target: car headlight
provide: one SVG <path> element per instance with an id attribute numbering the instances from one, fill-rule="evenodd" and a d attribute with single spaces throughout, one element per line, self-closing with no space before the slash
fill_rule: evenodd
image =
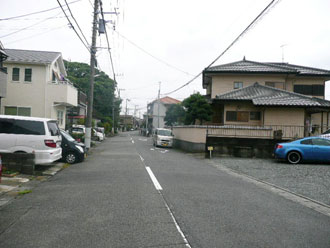
<path id="1" fill-rule="evenodd" d="M 78 145 L 75 145 L 76 148 L 82 153 L 84 153 L 84 151 L 82 147 Z"/>

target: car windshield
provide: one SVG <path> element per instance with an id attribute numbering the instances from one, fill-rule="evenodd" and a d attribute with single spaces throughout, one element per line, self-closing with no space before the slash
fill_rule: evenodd
<path id="1" fill-rule="evenodd" d="M 61 131 L 61 133 L 67 140 L 72 142 L 76 140 L 75 139 L 67 133 L 65 131 Z"/>
<path id="2" fill-rule="evenodd" d="M 158 130 L 158 135 L 165 136 L 171 136 L 172 134 L 171 130 Z"/>

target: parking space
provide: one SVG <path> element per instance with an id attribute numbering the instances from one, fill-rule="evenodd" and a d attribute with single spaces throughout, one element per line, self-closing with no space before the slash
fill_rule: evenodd
<path id="1" fill-rule="evenodd" d="M 293 165 L 284 162 L 271 159 L 257 159 L 235 158 L 214 158 L 211 163 L 215 165 L 221 165 L 237 172 L 245 174 L 288 190 L 294 193 L 299 194 L 323 203 L 330 205 L 330 164 L 315 164 L 309 163 Z"/>

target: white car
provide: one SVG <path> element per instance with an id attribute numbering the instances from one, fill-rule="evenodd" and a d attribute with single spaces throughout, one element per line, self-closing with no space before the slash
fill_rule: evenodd
<path id="1" fill-rule="evenodd" d="M 0 115 L 0 152 L 7 153 L 35 153 L 35 164 L 47 164 L 60 159 L 62 155 L 61 142 L 61 135 L 56 120 L 41 118 L 18 116 Z"/>
<path id="2" fill-rule="evenodd" d="M 171 130 L 162 128 L 158 128 L 154 130 L 153 139 L 153 144 L 154 146 L 171 147 L 173 146 L 173 135 Z"/>
<path id="3" fill-rule="evenodd" d="M 102 132 L 99 132 L 94 129 L 93 130 L 93 134 L 97 139 L 99 141 L 103 141 L 104 140 L 104 136 Z"/>

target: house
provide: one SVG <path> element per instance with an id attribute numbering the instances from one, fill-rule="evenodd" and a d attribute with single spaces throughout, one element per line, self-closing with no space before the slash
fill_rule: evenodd
<path id="1" fill-rule="evenodd" d="M 0 109 L 1 107 L 1 99 L 5 97 L 6 97 L 7 87 L 7 73 L 3 65 L 4 62 L 7 58 L 8 57 L 4 50 L 2 43 L 0 41 Z"/>
<path id="2" fill-rule="evenodd" d="M 325 98 L 325 82 L 330 79 L 330 71 L 316 68 L 294 65 L 287 63 L 264 63 L 244 60 L 208 68 L 203 71 L 203 88 L 207 90 L 207 94 L 212 104 L 214 113 L 212 123 L 221 125 L 223 124 L 256 125 L 290 125 L 303 126 L 308 125 L 321 127 L 320 132 L 330 125 L 328 101 L 320 101 Z"/>
<path id="3" fill-rule="evenodd" d="M 4 64 L 8 73 L 7 96 L 3 101 L 0 111 L 3 114 L 41 117 L 57 119 L 60 127 L 65 129 L 67 109 L 73 107 L 77 107 L 78 92 L 71 82 L 67 80 L 67 76 L 61 53 L 57 52 L 39 51 L 11 49 L 4 49 L 8 57 Z"/>
<path id="4" fill-rule="evenodd" d="M 162 98 L 155 100 L 148 104 L 147 112 L 148 120 L 148 127 L 149 131 L 156 128 L 162 128 L 166 125 L 164 119 L 166 115 L 166 112 L 169 107 L 174 104 L 178 104 L 181 102 L 178 100 L 167 96 Z"/>
<path id="5" fill-rule="evenodd" d="M 207 97 L 213 108 L 213 114 L 211 122 L 206 126 L 183 126 L 173 127 L 173 132 L 175 136 L 175 146 L 193 152 L 213 150 L 213 153 L 247 157 L 271 157 L 274 147 L 276 143 L 319 134 L 328 129 L 330 125 L 330 101 L 325 100 L 325 82 L 330 79 L 330 71 L 321 69 L 284 63 L 266 63 L 244 60 L 206 68 L 203 72 L 203 88 L 206 89 Z"/>
<path id="6" fill-rule="evenodd" d="M 119 124 L 120 128 L 122 131 L 126 131 L 132 128 L 134 124 L 134 119 L 133 115 L 120 115 L 119 118 Z"/>

